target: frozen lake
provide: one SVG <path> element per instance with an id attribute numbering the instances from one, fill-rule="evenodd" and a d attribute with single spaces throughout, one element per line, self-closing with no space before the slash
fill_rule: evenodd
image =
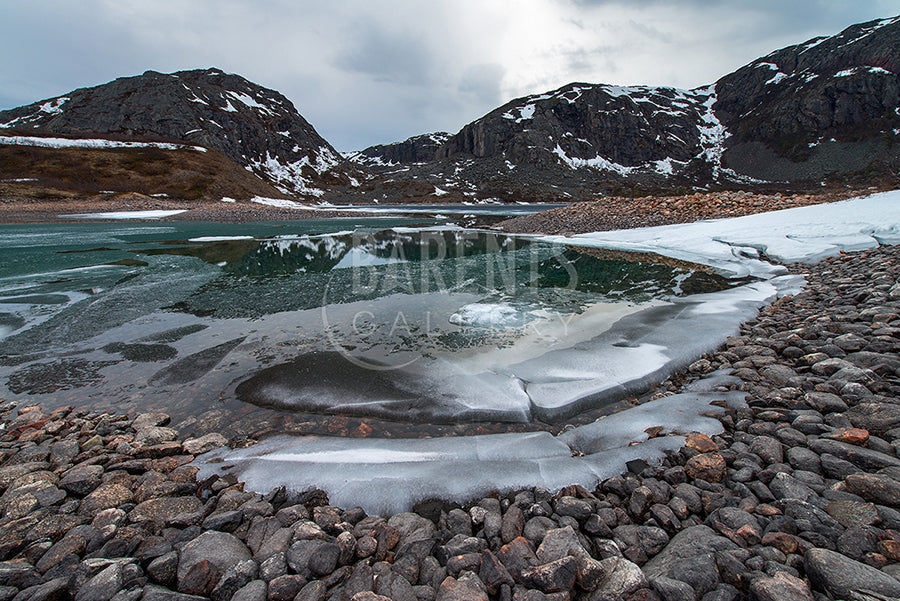
<path id="1" fill-rule="evenodd" d="M 741 403 L 742 395 L 716 392 L 721 375 L 682 395 L 668 397 L 597 420 L 718 345 L 766 303 L 799 289 L 803 282 L 772 261 L 805 261 L 900 240 L 900 194 L 895 193 L 727 220 L 565 237 L 512 236 L 412 218 L 336 219 L 257 224 L 119 223 L 3 226 L 0 235 L 0 397 L 38 402 L 48 407 L 68 404 L 126 411 L 166 410 L 183 433 L 217 430 L 234 437 L 268 438 L 263 445 L 210 455 L 226 462 L 204 464 L 202 475 L 229 467 L 252 489 L 323 487 L 338 505 L 362 505 L 370 512 L 399 511 L 430 495 L 461 499 L 522 486 L 592 485 L 636 456 L 651 460 L 682 443 L 679 434 L 694 430 L 714 433 L 721 425 L 708 417 L 710 402 Z M 599 249 L 638 251 L 668 257 L 661 263 L 628 263 Z M 648 440 L 646 429 L 657 426 L 665 436 Z"/>
<path id="2" fill-rule="evenodd" d="M 491 431 L 560 428 L 566 420 L 638 392 L 698 351 L 695 344 L 672 352 L 666 339 L 710 293 L 738 285 L 721 277 L 690 268 L 598 258 L 592 249 L 419 220 L 393 217 L 240 224 L 126 222 L 4 226 L 0 232 L 0 396 L 54 406 L 69 404 L 126 411 L 165 410 L 183 427 L 214 428 L 245 436 L 305 420 L 336 434 L 346 434 L 332 417 L 375 420 L 366 427 L 431 435 L 486 426 Z"/>

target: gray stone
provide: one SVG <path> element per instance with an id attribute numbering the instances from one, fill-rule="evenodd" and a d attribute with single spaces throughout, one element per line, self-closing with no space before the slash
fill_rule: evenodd
<path id="1" fill-rule="evenodd" d="M 557 524 L 548 517 L 540 516 L 536 516 L 527 521 L 523 530 L 523 536 L 535 546 L 539 546 L 548 531 L 557 528 Z"/>
<path id="2" fill-rule="evenodd" d="M 650 583 L 652 588 L 658 593 L 660 597 L 666 601 L 695 601 L 696 595 L 694 589 L 686 583 L 666 577 L 659 577 L 654 579 Z"/>
<path id="3" fill-rule="evenodd" d="M 845 415 L 855 427 L 861 428 L 880 436 L 887 431 L 900 426 L 900 405 L 888 403 L 863 402 L 845 412 Z"/>
<path id="4" fill-rule="evenodd" d="M 820 455 L 829 454 L 852 463 L 866 470 L 876 471 L 885 467 L 900 466 L 900 461 L 897 457 L 838 441 L 821 438 L 810 441 L 809 448 Z"/>
<path id="5" fill-rule="evenodd" d="M 231 601 L 266 601 L 267 597 L 267 587 L 265 582 L 261 580 L 253 580 L 235 592 L 234 596 L 231 599 Z"/>
<path id="6" fill-rule="evenodd" d="M 207 560 L 211 563 L 223 574 L 240 562 L 251 559 L 251 553 L 244 543 L 231 534 L 214 531 L 207 531 L 187 543 L 180 551 L 177 573 L 179 583 L 193 566 L 203 560 Z"/>
<path id="7" fill-rule="evenodd" d="M 719 579 L 715 556 L 716 551 L 729 551 L 739 549 L 738 545 L 724 537 L 717 535 L 714 530 L 703 524 L 687 528 L 675 536 L 662 551 L 643 566 L 644 571 L 650 579 L 661 577 L 666 577 L 686 582 L 694 588 L 698 595 L 703 595 L 715 587 Z"/>
<path id="8" fill-rule="evenodd" d="M 487 592 L 483 584 L 477 577 L 470 573 L 465 573 L 458 579 L 449 576 L 441 583 L 436 596 L 436 601 L 488 601 L 488 597 Z"/>
<path id="9" fill-rule="evenodd" d="M 123 586 L 122 565 L 118 563 L 114 563 L 101 571 L 85 583 L 80 589 L 75 597 L 75 601 L 109 601 Z"/>
<path id="10" fill-rule="evenodd" d="M 210 595 L 212 601 L 227 601 L 232 598 L 237 591 L 253 580 L 257 578 L 259 571 L 257 563 L 252 560 L 245 560 L 238 563 L 224 572 L 216 584 Z"/>
<path id="11" fill-rule="evenodd" d="M 588 601 L 618 601 L 637 590 L 648 586 L 648 580 L 639 566 L 622 557 L 611 557 L 600 561 L 604 566 L 604 571 L 610 575 L 602 583 L 587 595 Z"/>
<path id="12" fill-rule="evenodd" d="M 340 548 L 336 544 L 317 539 L 297 541 L 291 546 L 287 554 L 288 565 L 298 574 L 305 576 L 330 574 L 336 566 L 340 553 Z"/>
<path id="13" fill-rule="evenodd" d="M 834 394 L 822 392 L 809 392 L 804 397 L 804 401 L 812 407 L 823 414 L 836 413 L 842 413 L 848 409 L 847 404 L 838 396 Z"/>
<path id="14" fill-rule="evenodd" d="M 575 585 L 577 570 L 577 563 L 575 557 L 565 557 L 560 559 L 534 567 L 522 573 L 522 578 L 526 585 L 540 590 L 545 593 L 565 592 L 571 590 Z"/>
<path id="15" fill-rule="evenodd" d="M 778 472 L 768 485 L 768 487 L 777 499 L 798 499 L 803 501 L 807 501 L 817 496 L 814 490 L 802 482 L 783 472 Z"/>
<path id="16" fill-rule="evenodd" d="M 326 585 L 320 580 L 313 580 L 303 587 L 296 597 L 294 601 L 323 601 L 326 599 L 327 589 Z"/>
<path id="17" fill-rule="evenodd" d="M 584 521 L 590 516 L 593 510 L 593 506 L 588 501 L 569 496 L 562 496 L 556 502 L 556 513 L 561 516 L 569 516 L 574 518 L 579 521 Z"/>
<path id="18" fill-rule="evenodd" d="M 141 601 L 207 601 L 206 597 L 197 596 L 193 595 L 175 592 L 167 588 L 154 585 L 149 585 L 144 588 L 143 595 Z"/>
<path id="19" fill-rule="evenodd" d="M 167 587 L 174 585 L 177 579 L 178 555 L 177 551 L 171 551 L 154 559 L 147 567 L 147 576 L 154 582 Z"/>
<path id="20" fill-rule="evenodd" d="M 821 548 L 813 548 L 805 552 L 805 568 L 808 577 L 815 587 L 825 590 L 836 599 L 854 599 L 861 593 L 871 592 L 890 598 L 900 598 L 900 581 L 875 568 L 851 559 L 839 553 Z"/>
<path id="21" fill-rule="evenodd" d="M 750 444 L 750 451 L 757 455 L 763 460 L 766 465 L 783 462 L 783 449 L 782 445 L 777 439 L 767 436 L 756 436 Z"/>
<path id="22" fill-rule="evenodd" d="M 755 601 L 815 601 L 807 583 L 802 580 L 784 572 L 779 572 L 770 578 L 758 578 L 751 582 L 750 589 L 750 600 Z"/>
<path id="23" fill-rule="evenodd" d="M 579 540 L 575 531 L 570 526 L 565 528 L 549 530 L 535 553 L 538 559 L 542 563 L 547 563 L 561 559 L 573 553 L 580 554 L 585 554 L 587 553 Z"/>
<path id="24" fill-rule="evenodd" d="M 182 445 L 186 453 L 197 455 L 225 446 L 227 443 L 227 439 L 219 433 L 209 433 L 199 437 L 185 440 Z"/>
<path id="25" fill-rule="evenodd" d="M 847 500 L 837 500 L 829 503 L 826 507 L 826 512 L 843 526 L 849 528 L 857 526 L 864 526 L 876 524 L 881 521 L 878 511 L 874 504 Z"/>
<path id="26" fill-rule="evenodd" d="M 388 526 L 396 529 L 400 535 L 399 548 L 411 542 L 430 539 L 435 536 L 436 528 L 433 522 L 414 513 L 401 513 L 393 516 L 388 520 Z"/>

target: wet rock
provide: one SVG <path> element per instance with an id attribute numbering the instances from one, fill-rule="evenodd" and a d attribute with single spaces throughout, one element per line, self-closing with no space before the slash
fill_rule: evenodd
<path id="1" fill-rule="evenodd" d="M 863 402 L 843 413 L 855 427 L 864 429 L 876 435 L 880 435 L 900 425 L 900 405 L 889 403 L 873 403 Z"/>
<path id="2" fill-rule="evenodd" d="M 180 551 L 177 572 L 179 584 L 193 566 L 201 561 L 206 560 L 216 567 L 220 573 L 224 573 L 240 562 L 251 559 L 251 553 L 241 541 L 231 534 L 213 531 L 208 531 L 201 534 L 186 544 Z"/>
<path id="3" fill-rule="evenodd" d="M 469 573 L 461 575 L 459 579 L 448 576 L 440 585 L 436 597 L 436 601 L 488 601 L 488 596 L 483 584 L 477 577 Z"/>
<path id="4" fill-rule="evenodd" d="M 805 567 L 807 575 L 814 587 L 826 591 L 835 598 L 843 599 L 862 598 L 864 594 L 871 592 L 890 598 L 900 597 L 900 582 L 880 570 L 853 560 L 833 551 L 820 548 L 812 548 L 805 553 Z"/>
<path id="5" fill-rule="evenodd" d="M 610 574 L 586 597 L 591 601 L 615 601 L 625 598 L 639 589 L 647 587 L 649 583 L 641 568 L 626 559 L 619 557 L 610 557 L 600 562 L 604 564 L 604 572 Z"/>
<path id="6" fill-rule="evenodd" d="M 766 577 L 754 579 L 750 586 L 750 598 L 754 601 L 814 601 L 814 597 L 807 584 L 802 580 L 784 572 L 779 572 L 770 578 Z"/>
<path id="7" fill-rule="evenodd" d="M 845 484 L 848 491 L 858 495 L 869 501 L 880 504 L 895 507 L 900 507 L 900 482 L 892 478 L 878 474 L 857 473 L 846 476 Z"/>

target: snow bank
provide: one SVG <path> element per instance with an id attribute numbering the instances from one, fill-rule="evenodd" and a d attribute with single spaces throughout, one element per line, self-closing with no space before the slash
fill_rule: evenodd
<path id="1" fill-rule="evenodd" d="M 5 145 L 32 146 L 50 148 L 75 148 L 98 149 L 125 148 L 155 148 L 167 150 L 191 150 L 199 152 L 207 152 L 204 147 L 169 143 L 147 142 L 129 142 L 100 139 L 76 139 L 45 137 L 21 136 L 0 136 L 0 144 Z"/>

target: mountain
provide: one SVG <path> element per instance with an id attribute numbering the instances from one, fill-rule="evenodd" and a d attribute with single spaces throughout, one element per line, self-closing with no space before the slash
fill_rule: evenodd
<path id="1" fill-rule="evenodd" d="M 739 187 L 794 184 L 812 185 L 822 181 L 895 174 L 900 168 L 900 21 L 899 17 L 852 26 L 835 36 L 818 38 L 774 52 L 706 86 L 688 91 L 663 87 L 574 83 L 547 93 L 518 98 L 474 121 L 433 148 L 413 138 L 402 143 L 372 147 L 349 157 L 398 181 L 425 182 L 441 190 L 479 198 L 547 200 L 618 191 L 625 187 L 664 188 L 706 186 Z"/>
<path id="2" fill-rule="evenodd" d="M 217 69 L 204 69 L 165 74 L 148 71 L 139 76 L 120 78 L 104 85 L 76 90 L 64 95 L 6 111 L 0 111 L 0 127 L 17 133 L 90 137 L 112 137 L 120 139 L 176 141 L 199 145 L 217 151 L 274 185 L 283 193 L 309 197 L 321 197 L 326 187 L 352 185 L 360 171 L 343 158 L 298 112 L 291 102 L 279 93 Z"/>

